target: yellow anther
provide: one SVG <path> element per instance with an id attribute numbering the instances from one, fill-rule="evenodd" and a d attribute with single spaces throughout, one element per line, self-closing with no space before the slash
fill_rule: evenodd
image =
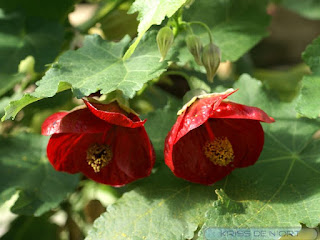
<path id="1" fill-rule="evenodd" d="M 234 152 L 231 144 L 227 137 L 219 137 L 214 139 L 214 141 L 208 142 L 207 142 L 203 148 L 204 153 L 207 158 L 214 164 L 220 166 L 226 166 L 231 162 L 234 160 Z"/>
<path id="2" fill-rule="evenodd" d="M 93 169 L 95 173 L 96 173 L 100 172 L 102 168 L 106 166 L 111 160 L 113 155 L 112 156 L 112 151 L 110 147 L 107 145 L 99 144 L 95 143 L 88 148 L 87 153 L 87 157 L 86 159 L 88 163 Z"/>

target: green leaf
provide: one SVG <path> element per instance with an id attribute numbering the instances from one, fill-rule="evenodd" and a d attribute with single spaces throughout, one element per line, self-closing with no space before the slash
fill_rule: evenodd
<path id="1" fill-rule="evenodd" d="M 79 98 L 87 96 L 100 90 L 101 94 L 106 94 L 116 90 L 121 90 L 127 96 L 132 98 L 136 92 L 142 88 L 144 83 L 160 75 L 168 66 L 167 62 L 159 62 L 160 58 L 156 45 L 156 32 L 150 32 L 143 38 L 141 43 L 129 60 L 122 60 L 122 55 L 129 42 L 129 38 L 125 37 L 122 41 L 115 43 L 102 40 L 100 36 L 96 35 L 90 35 L 85 38 L 84 46 L 76 51 L 69 51 L 63 54 L 60 58 L 37 84 L 38 86 L 34 93 L 28 94 L 21 99 L 10 104 L 6 110 L 6 114 L 2 119 L 8 119 L 15 116 L 18 111 L 28 104 L 43 98 L 54 96 L 56 93 L 71 87 L 75 95 Z"/>
<path id="2" fill-rule="evenodd" d="M 179 100 L 174 96 L 165 91 L 155 84 L 151 85 L 152 83 L 151 84 L 147 84 L 140 90 L 143 92 L 139 92 L 136 97 L 133 98 L 130 102 L 130 106 L 138 112 L 142 114 L 142 115 L 146 115 L 146 114 L 154 111 L 155 109 L 159 109 L 164 107 L 168 105 L 168 101 L 170 102 L 170 106 L 174 106 L 178 104 L 179 104 Z M 147 118 L 150 116 L 148 114 L 147 116 L 143 116 L 141 117 L 142 119 Z"/>
<path id="3" fill-rule="evenodd" d="M 282 6 L 301 15 L 301 16 L 314 20 L 319 20 L 320 18 L 320 1 L 318 0 L 303 0 L 305 1 L 297 0 L 282 0 L 281 3 Z"/>
<path id="4" fill-rule="evenodd" d="M 194 76 L 189 76 L 191 77 L 187 78 L 188 84 L 191 90 L 196 89 L 201 89 L 207 91 L 205 92 L 209 92 L 211 91 L 211 87 L 204 81 Z"/>
<path id="5" fill-rule="evenodd" d="M 126 193 L 102 215 L 95 222 L 93 228 L 89 233 L 87 240 L 110 239 L 160 239 L 169 240 L 193 238 L 197 229 L 203 227 L 199 235 L 203 238 L 203 230 L 207 227 L 269 227 L 300 228 L 300 222 L 310 227 L 315 226 L 319 223 L 320 180 L 319 153 L 320 141 L 311 139 L 313 134 L 318 128 L 319 123 L 313 120 L 297 119 L 293 107 L 295 103 L 281 103 L 270 97 L 263 88 L 261 83 L 244 74 L 235 86 L 240 90 L 233 95 L 233 99 L 246 104 L 259 106 L 276 119 L 274 124 L 264 124 L 265 130 L 265 145 L 262 155 L 255 165 L 247 168 L 237 169 L 223 180 L 210 187 L 191 183 L 174 177 L 166 166 L 161 166 L 148 178 L 139 181 L 129 186 L 132 190 Z M 149 125 L 148 130 L 152 141 L 157 144 L 163 143 L 165 134 L 171 126 L 172 121 L 160 116 L 167 114 L 169 119 L 174 116 L 165 108 L 154 113 L 154 118 L 162 122 L 161 128 L 158 124 Z M 158 151 L 157 157 L 162 160 L 163 154 Z M 219 197 L 215 194 L 215 189 Z"/>
<path id="6" fill-rule="evenodd" d="M 155 239 L 166 239 L 170 240 L 181 239 L 192 239 L 199 223 L 203 218 L 205 209 L 209 208 L 210 204 L 210 199 L 214 197 L 214 190 L 204 186 L 191 184 L 182 180 L 176 179 L 165 166 L 162 166 L 155 175 L 139 182 L 139 185 L 131 191 L 126 193 L 114 204 L 107 208 L 107 212 L 102 215 L 95 221 L 93 229 L 90 231 L 86 240 L 111 239 L 117 240 L 120 239 L 144 239 L 148 240 Z"/>
<path id="7" fill-rule="evenodd" d="M 200 1 L 196 1 L 191 5 L 190 9 L 184 12 L 184 19 L 187 21 L 200 21 L 208 25 L 213 35 L 213 41 L 220 48 L 222 56 L 222 61 L 230 60 L 231 61 L 235 61 L 243 55 L 255 45 L 264 37 L 268 35 L 267 28 L 268 27 L 270 18 L 266 12 L 267 0 L 261 0 L 257 1 L 251 0 L 230 0 L 226 1 L 216 0 L 204 0 Z M 200 36 L 205 46 L 209 41 L 208 35 L 205 29 L 201 26 L 193 24 L 192 27 L 195 31 L 196 35 Z M 181 50 L 179 58 L 182 63 L 194 60 L 186 47 Z"/>
<path id="8" fill-rule="evenodd" d="M 25 76 L 25 74 L 4 74 L 0 73 L 0 96 L 2 96 L 7 92 L 13 88 L 16 84 L 22 81 L 22 80 Z"/>
<path id="9" fill-rule="evenodd" d="M 177 117 L 177 113 L 179 109 L 180 105 L 179 107 L 178 101 L 174 101 L 173 98 L 170 102 L 170 99 L 168 103 L 163 109 L 158 109 L 154 112 L 150 113 L 146 116 L 147 120 L 145 127 L 148 134 L 151 139 L 156 153 L 160 156 L 162 155 L 164 147 L 164 140 L 167 134 L 170 130 L 174 123 Z"/>
<path id="10" fill-rule="evenodd" d="M 39 216 L 49 210 L 58 206 L 61 201 L 65 199 L 67 195 L 74 190 L 78 183 L 79 179 L 79 175 L 72 175 L 55 171 L 49 162 L 46 157 L 46 148 L 48 137 L 28 134 L 24 134 L 14 137 L 0 137 L 0 180 L 2 183 L 0 187 L 0 204 L 2 204 L 10 198 L 14 193 L 19 192 L 19 197 L 12 208 L 12 212 L 19 214 Z"/>
<path id="11" fill-rule="evenodd" d="M 320 76 L 316 76 L 312 75 L 314 76 L 304 76 L 302 82 L 302 86 L 296 108 L 297 112 L 307 117 L 312 118 L 316 118 L 320 116 L 320 108 L 319 104 L 318 99 L 320 92 Z"/>
<path id="12" fill-rule="evenodd" d="M 300 85 L 303 75 L 309 73 L 308 67 L 304 64 L 300 64 L 285 70 L 257 69 L 254 73 L 254 77 L 261 80 L 269 89 L 275 92 L 278 98 L 282 101 L 291 101 L 297 96 L 300 91 Z"/>
<path id="13" fill-rule="evenodd" d="M 1 237 L 1 240 L 15 240 L 34 239 L 38 239 L 41 235 L 41 239 L 52 240 L 56 240 L 58 235 L 58 231 L 59 229 L 57 225 L 49 222 L 47 218 L 41 217 L 20 216 L 10 224 L 10 229 L 5 235 Z"/>
<path id="14" fill-rule="evenodd" d="M 163 21 L 165 17 L 171 17 L 187 0 L 163 0 L 151 1 L 147 3 L 143 0 L 136 0 L 132 5 L 130 9 L 129 8 L 129 13 L 139 12 L 138 19 L 140 22 L 138 28 L 138 36 L 134 42 L 130 47 L 123 58 L 127 59 L 132 55 L 140 41 L 142 37 L 151 26 L 155 24 L 160 25 L 162 21 Z"/>
<path id="15" fill-rule="evenodd" d="M 312 139 L 313 133 L 319 129 L 319 122 L 306 119 L 297 119 L 294 109 L 294 103 L 281 103 L 268 96 L 262 89 L 262 85 L 247 75 L 243 75 L 235 86 L 240 90 L 230 98 L 238 102 L 259 107 L 275 118 L 276 122 L 271 124 L 263 124 L 265 132 L 265 142 L 264 149 L 257 163 L 253 166 L 242 169 L 237 169 L 220 183 L 228 197 L 224 198 L 232 203 L 228 206 L 221 206 L 221 199 L 216 201 L 212 208 L 206 213 L 209 217 L 202 228 L 204 230 L 209 227 L 234 227 L 241 228 L 264 227 L 281 227 L 288 228 L 295 227 L 300 228 L 300 222 L 310 227 L 318 226 L 320 210 L 318 204 L 320 197 L 319 185 L 320 179 L 319 153 L 320 141 Z"/>
<path id="16" fill-rule="evenodd" d="M 14 13 L 5 15 L 1 8 L 0 11 L 0 67 L 1 65 L 0 73 L 17 73 L 19 62 L 31 54 L 35 59 L 35 71 L 40 72 L 44 71 L 45 65 L 51 63 L 58 54 L 63 40 L 63 28 L 59 23 L 53 22 L 43 19 L 32 17 L 26 17 L 20 14 Z"/>
<path id="17" fill-rule="evenodd" d="M 114 41 L 118 41 L 122 39 L 125 35 L 128 35 L 133 38 L 137 35 L 137 33 L 138 21 L 136 20 L 137 14 L 128 14 L 127 11 L 121 9 L 121 10 L 117 9 L 105 17 L 100 21 L 101 25 L 101 29 L 102 29 L 105 35 L 107 40 Z"/>
<path id="18" fill-rule="evenodd" d="M 39 100 L 41 99 L 32 96 L 28 94 L 26 94 L 21 97 L 20 93 L 19 95 L 14 95 L 11 100 L 11 98 L 7 98 L 3 101 L 7 101 L 10 100 L 9 104 L 6 108 L 5 106 L 5 115 L 1 118 L 2 121 L 10 119 L 11 116 L 13 120 L 14 118 L 21 109 L 30 104 Z M 16 101 L 16 97 L 19 97 L 20 95 L 20 99 Z M 14 101 L 11 101 L 12 100 Z"/>
<path id="19" fill-rule="evenodd" d="M 320 88 L 320 36 L 308 46 L 303 54 L 303 58 L 306 63 L 311 69 L 313 75 L 307 75 L 303 77 L 301 90 L 296 107 L 297 112 L 307 117 L 312 118 L 316 118 L 320 116 L 320 106 L 319 102 Z"/>
<path id="20" fill-rule="evenodd" d="M 46 1 L 45 3 L 41 0 L 27 0 L 29 1 L 21 0 L 9 0 L 11 1 L 4 0 L 0 0 L 0 8 L 3 8 L 7 12 L 21 11 L 23 13 L 27 16 L 36 17 L 40 17 L 44 19 L 55 21 L 64 22 L 67 17 L 69 12 L 71 12 L 76 1 L 74 0 L 64 0 Z"/>
<path id="21" fill-rule="evenodd" d="M 5 112 L 5 107 L 9 105 L 10 103 L 11 102 L 12 102 L 19 99 L 24 95 L 20 93 L 14 93 L 13 95 L 6 97 L 2 97 L 0 100 L 0 115 L 3 116 Z"/>

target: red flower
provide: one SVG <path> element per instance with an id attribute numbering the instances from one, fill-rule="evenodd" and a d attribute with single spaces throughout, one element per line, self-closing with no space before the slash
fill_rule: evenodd
<path id="1" fill-rule="evenodd" d="M 201 96 L 185 109 L 179 117 L 166 138 L 165 145 L 165 162 L 176 176 L 187 180 L 193 182 L 209 185 L 214 183 L 220 180 L 236 168 L 246 167 L 254 164 L 258 159 L 263 147 L 264 141 L 264 133 L 260 121 L 270 123 L 275 121 L 259 108 L 247 106 L 225 100 L 223 100 L 236 91 L 228 91 L 224 93 Z"/>
<path id="2" fill-rule="evenodd" d="M 81 172 L 88 177 L 98 182 L 114 186 L 121 186 L 140 178 L 147 177 L 150 173 L 155 161 L 155 157 L 152 145 L 144 128 L 145 121 L 141 121 L 135 114 L 126 112 L 115 102 L 106 105 L 85 101 L 87 107 L 79 108 L 70 112 L 61 112 L 53 114 L 46 119 L 42 126 L 42 135 L 52 135 L 47 146 L 47 155 L 49 160 L 56 170 L 71 173 Z"/>

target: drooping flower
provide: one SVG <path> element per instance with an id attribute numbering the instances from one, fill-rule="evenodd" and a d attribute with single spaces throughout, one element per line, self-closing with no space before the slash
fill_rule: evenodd
<path id="1" fill-rule="evenodd" d="M 76 173 L 81 172 L 89 178 L 98 182 L 114 186 L 121 186 L 140 178 L 147 177 L 150 173 L 155 161 L 154 149 L 144 128 L 145 121 L 141 121 L 138 116 L 133 113 L 128 113 L 119 106 L 117 102 L 106 104 L 94 103 L 84 100 L 86 107 L 79 108 L 69 112 L 58 112 L 48 117 L 42 125 L 42 135 L 52 135 L 48 143 L 47 150 L 47 155 L 49 160 L 56 170 L 71 173 Z"/>
<path id="2" fill-rule="evenodd" d="M 179 117 L 166 138 L 165 145 L 165 162 L 167 165 L 176 176 L 192 182 L 210 185 L 220 180 L 229 174 L 236 168 L 246 167 L 254 164 L 258 159 L 263 148 L 264 142 L 264 132 L 259 121 L 270 123 L 275 121 L 260 109 L 232 102 L 224 99 L 236 91 L 232 89 L 223 93 L 202 95 L 194 98 L 179 112 Z"/>

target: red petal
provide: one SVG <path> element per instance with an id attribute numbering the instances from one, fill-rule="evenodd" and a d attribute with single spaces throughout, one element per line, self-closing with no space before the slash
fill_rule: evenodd
<path id="1" fill-rule="evenodd" d="M 268 116 L 264 111 L 258 108 L 239 104 L 232 102 L 221 102 L 218 108 L 213 111 L 210 117 L 211 118 L 219 118 L 240 119 L 247 119 L 256 120 L 269 123 L 275 122 L 273 118 Z"/>
<path id="2" fill-rule="evenodd" d="M 209 122 L 215 137 L 227 137 L 231 143 L 233 147 L 235 157 L 233 163 L 225 167 L 221 167 L 213 164 L 206 158 L 203 151 L 203 147 L 207 141 L 211 141 L 209 135 L 204 125 L 201 126 L 189 132 L 174 144 L 171 140 L 171 133 L 167 136 L 165 147 L 165 162 L 173 172 L 177 176 L 193 182 L 209 185 L 221 179 L 227 175 L 236 167 L 243 167 L 251 165 L 255 163 L 261 153 L 264 141 L 264 134 L 261 126 L 259 122 L 254 120 L 222 119 L 210 119 Z"/>
<path id="3" fill-rule="evenodd" d="M 111 163 L 101 170 L 102 178 L 104 183 L 115 186 L 120 186 L 141 178 L 149 176 L 155 161 L 155 157 L 153 149 L 149 139 L 144 129 L 145 128 L 132 128 L 134 129 L 119 127 L 115 127 L 109 132 L 105 142 L 112 147 L 113 155 L 113 159 Z M 86 175 L 91 178 L 93 178 L 95 173 L 91 169 Z"/>
<path id="4" fill-rule="evenodd" d="M 237 91 L 236 89 L 235 91 L 222 94 L 216 96 L 199 99 L 197 100 L 189 107 L 187 109 L 184 113 L 179 116 L 177 121 L 173 128 L 178 127 L 179 127 L 176 138 L 174 141 L 176 142 L 182 137 L 190 131 L 198 127 L 208 120 L 208 119 L 212 114 L 219 106 L 221 104 L 222 100 L 226 98 L 230 95 Z M 179 122 L 178 124 L 176 123 Z"/>
<path id="5" fill-rule="evenodd" d="M 176 143 L 177 144 L 171 145 L 166 142 L 165 149 L 165 162 L 176 176 L 187 180 L 192 182 L 204 184 L 209 185 L 215 182 L 220 180 L 231 172 L 234 168 L 230 166 L 222 167 L 215 165 L 206 158 L 203 151 L 203 147 L 209 139 L 209 136 L 205 127 L 201 126 L 189 132 Z"/>
<path id="6" fill-rule="evenodd" d="M 54 134 L 50 139 L 47 149 L 48 158 L 56 170 L 69 172 L 70 173 L 82 172 L 88 177 L 98 182 L 114 186 L 121 186 L 140 178 L 148 176 L 150 173 L 155 161 L 152 147 L 150 141 L 143 128 L 137 128 L 133 129 L 114 126 L 107 131 L 101 133 L 79 134 Z M 113 153 L 113 157 L 109 164 L 103 168 L 96 174 L 86 161 L 87 150 L 93 143 L 108 144 L 112 149 Z"/>
<path id="7" fill-rule="evenodd" d="M 54 133 L 59 132 L 60 124 L 62 118 L 68 114 L 68 112 L 60 112 L 53 114 L 46 119 L 42 125 L 42 127 L 41 131 L 42 135 L 51 135 Z"/>
<path id="8" fill-rule="evenodd" d="M 146 120 L 142 121 L 141 121 L 139 117 L 132 113 L 128 114 L 128 118 L 124 113 L 126 112 L 119 107 L 115 107 L 118 105 L 112 104 L 104 104 L 92 103 L 85 100 L 83 100 L 91 112 L 97 117 L 111 124 L 118 125 L 123 127 L 134 128 L 143 126 Z"/>
<path id="9" fill-rule="evenodd" d="M 227 137 L 232 145 L 234 152 L 235 157 L 234 162 L 234 167 L 238 168 L 241 167 L 246 167 L 254 164 L 258 159 L 263 148 L 264 142 L 264 132 L 259 121 L 254 120 L 238 119 L 210 119 L 209 123 L 216 137 Z"/>
<path id="10" fill-rule="evenodd" d="M 111 125 L 93 115 L 87 108 L 83 108 L 69 112 L 64 112 L 56 113 L 48 117 L 44 122 L 42 126 L 42 135 L 48 135 L 60 133 L 95 133 L 102 132 L 111 127 Z"/>
<path id="11" fill-rule="evenodd" d="M 92 143 L 92 139 L 89 137 L 97 134 L 65 134 L 53 134 L 50 139 L 48 143 L 47 150 L 47 155 L 49 160 L 56 170 L 71 173 L 76 173 L 80 171 L 81 162 L 85 162 L 86 159 L 85 152 L 88 147 Z"/>
<path id="12" fill-rule="evenodd" d="M 268 116 L 265 112 L 258 108 L 243 105 L 232 102 L 223 102 L 222 100 L 224 99 L 234 92 L 229 93 L 218 96 L 200 99 L 195 102 L 182 114 L 178 118 L 175 124 L 172 129 L 173 132 L 175 132 L 175 137 L 172 141 L 175 143 L 186 134 L 190 131 L 198 127 L 206 122 L 210 118 L 219 118 L 242 119 L 249 119 L 261 121 L 269 123 L 275 122 L 273 118 Z"/>

